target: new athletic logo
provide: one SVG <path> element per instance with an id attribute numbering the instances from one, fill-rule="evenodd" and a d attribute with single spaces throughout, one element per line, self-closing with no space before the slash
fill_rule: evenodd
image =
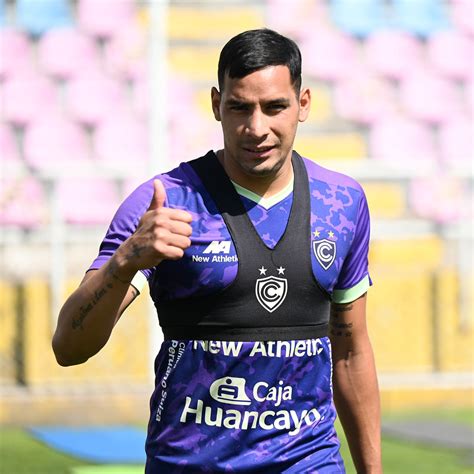
<path id="1" fill-rule="evenodd" d="M 221 253 L 228 254 L 230 251 L 231 242 L 229 241 L 212 241 L 203 252 L 203 254 L 219 254 Z"/>
<path id="2" fill-rule="evenodd" d="M 203 400 L 199 399 L 193 403 L 192 397 L 186 396 L 185 403 L 180 418 L 180 423 L 187 423 L 192 422 L 213 427 L 223 427 L 229 429 L 248 430 L 246 429 L 285 430 L 291 436 L 298 434 L 304 423 L 308 426 L 315 424 L 322 418 L 317 408 L 305 409 L 300 413 L 295 410 L 277 409 L 285 401 L 292 402 L 293 388 L 289 385 L 285 385 L 281 379 L 276 386 L 270 386 L 265 380 L 255 383 L 250 393 L 255 401 L 261 403 L 265 402 L 275 408 L 259 411 L 257 407 L 248 411 L 241 408 L 237 410 L 224 406 L 228 404 L 232 405 L 249 406 L 252 402 L 246 392 L 246 382 L 245 378 L 227 376 L 214 381 L 209 388 L 209 393 L 214 400 L 224 405 L 223 407 L 205 403 L 213 402 L 209 399 Z"/>
<path id="3" fill-rule="evenodd" d="M 257 279 L 255 289 L 256 297 L 261 306 L 270 313 L 276 310 L 284 301 L 286 297 L 288 288 L 288 283 L 287 279 L 274 276 L 269 276 L 267 277 Z M 261 275 L 266 275 L 267 269 L 262 266 L 259 270 Z M 280 275 L 284 275 L 285 269 L 280 266 L 277 270 Z"/>
<path id="4" fill-rule="evenodd" d="M 313 251 L 317 260 L 324 269 L 328 270 L 335 260 L 336 256 L 336 242 L 325 239 L 313 241 Z"/>

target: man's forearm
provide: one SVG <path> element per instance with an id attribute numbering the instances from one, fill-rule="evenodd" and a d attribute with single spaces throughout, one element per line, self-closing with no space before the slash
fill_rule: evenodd
<path id="1" fill-rule="evenodd" d="M 95 354 L 103 347 L 109 338 L 122 306 L 127 299 L 132 299 L 136 294 L 129 295 L 131 291 L 137 293 L 129 284 L 133 275 L 121 274 L 113 256 L 102 268 L 87 275 L 84 282 L 80 286 L 68 299 L 61 310 L 59 315 L 57 328 L 53 338 L 53 349 L 60 365 L 73 365 L 82 363 Z"/>
<path id="2" fill-rule="evenodd" d="M 354 463 L 358 473 L 382 473 L 381 458 L 380 417 L 380 399 L 373 355 L 369 340 L 362 351 L 349 351 L 345 357 L 334 361 L 334 371 L 333 380 L 335 405 L 345 433 Z"/>

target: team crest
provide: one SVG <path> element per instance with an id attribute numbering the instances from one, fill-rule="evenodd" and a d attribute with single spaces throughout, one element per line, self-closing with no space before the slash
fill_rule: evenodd
<path id="1" fill-rule="evenodd" d="M 336 246 L 335 242 L 325 239 L 313 241 L 313 251 L 317 260 L 324 269 L 328 270 L 335 260 L 336 256 Z"/>
<path id="2" fill-rule="evenodd" d="M 257 279 L 255 289 L 257 299 L 261 306 L 271 313 L 277 309 L 284 301 L 287 295 L 288 285 L 287 279 L 271 276 L 267 276 L 269 277 Z"/>

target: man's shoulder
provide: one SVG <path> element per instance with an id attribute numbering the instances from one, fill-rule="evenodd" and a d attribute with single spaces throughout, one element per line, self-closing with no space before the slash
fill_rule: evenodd
<path id="1" fill-rule="evenodd" d="M 360 183 L 356 179 L 344 174 L 327 168 L 306 157 L 302 157 L 306 167 L 310 181 L 324 183 L 331 186 L 340 186 L 346 188 L 350 188 L 363 194 L 363 189 Z"/>

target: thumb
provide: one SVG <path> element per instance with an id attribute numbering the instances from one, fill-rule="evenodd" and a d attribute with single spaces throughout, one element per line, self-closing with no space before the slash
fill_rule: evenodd
<path id="1" fill-rule="evenodd" d="M 155 179 L 153 182 L 154 187 L 154 191 L 148 210 L 155 210 L 159 209 L 164 206 L 164 203 L 166 199 L 166 192 L 164 187 L 162 183 L 159 179 Z"/>

